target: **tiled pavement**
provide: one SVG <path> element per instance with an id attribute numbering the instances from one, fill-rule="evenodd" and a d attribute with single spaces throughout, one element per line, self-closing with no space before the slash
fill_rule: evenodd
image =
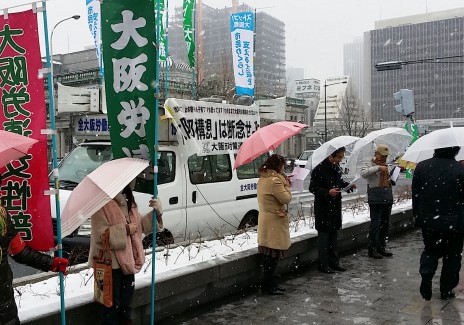
<path id="1" fill-rule="evenodd" d="M 427 302 L 419 295 L 420 276 L 418 272 L 420 255 L 423 247 L 420 229 L 392 239 L 388 246 L 394 254 L 393 258 L 385 258 L 378 260 L 367 258 L 367 250 L 360 250 L 341 258 L 341 264 L 350 270 L 333 275 L 319 273 L 315 267 L 308 268 L 281 279 L 280 284 L 288 290 L 284 296 L 272 296 L 264 295 L 255 290 L 241 295 L 237 295 L 172 319 L 166 320 L 163 324 L 205 325 L 212 324 L 293 324 L 297 325 L 338 324 L 418 324 L 439 325 L 464 324 L 464 291 L 464 272 L 461 273 L 461 284 L 456 288 L 457 298 L 447 301 L 441 301 L 439 295 L 439 275 L 434 278 L 432 300 Z"/>

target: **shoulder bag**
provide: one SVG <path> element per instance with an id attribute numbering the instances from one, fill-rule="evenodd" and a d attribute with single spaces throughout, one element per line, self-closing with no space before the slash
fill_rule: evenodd
<path id="1" fill-rule="evenodd" d="M 102 249 L 98 257 L 94 256 L 93 260 L 94 276 L 94 301 L 103 305 L 110 308 L 113 304 L 112 270 L 112 261 L 109 240 L 109 232 L 107 229 L 104 234 L 101 235 L 102 243 Z"/>
<path id="2" fill-rule="evenodd" d="M 368 187 L 367 191 L 368 197 L 368 204 L 393 204 L 393 197 L 392 188 L 390 187 Z"/>

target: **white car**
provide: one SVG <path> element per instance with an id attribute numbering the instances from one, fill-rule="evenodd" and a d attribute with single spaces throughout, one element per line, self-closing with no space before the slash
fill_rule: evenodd
<path id="1" fill-rule="evenodd" d="M 303 152 L 299 157 L 299 158 L 295 160 L 295 166 L 300 166 L 298 167 L 304 168 L 305 167 L 308 160 L 312 155 L 314 151 L 315 150 L 305 150 L 307 151 L 303 151 Z"/>

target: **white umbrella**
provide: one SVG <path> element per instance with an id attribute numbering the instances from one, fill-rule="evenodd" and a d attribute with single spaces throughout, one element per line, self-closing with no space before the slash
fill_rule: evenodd
<path id="1" fill-rule="evenodd" d="M 432 158 L 435 149 L 457 146 L 464 147 L 464 127 L 451 127 L 449 128 L 437 130 L 423 136 L 412 144 L 401 158 L 402 160 L 416 163 L 427 159 Z M 456 160 L 464 160 L 464 155 L 462 148 Z"/>
<path id="2" fill-rule="evenodd" d="M 361 139 L 357 141 L 347 163 L 348 173 L 352 175 L 358 175 L 360 172 L 362 167 L 373 158 L 376 146 L 380 144 L 388 145 L 390 152 L 389 159 L 393 160 L 397 157 L 403 154 L 410 143 L 412 139 L 412 137 L 405 129 L 396 127 L 390 127 L 371 132 Z"/>
<path id="3" fill-rule="evenodd" d="M 345 147 L 359 140 L 359 137 L 349 136 L 339 136 L 328 141 L 323 144 L 313 152 L 312 156 L 308 160 L 304 168 L 311 170 L 319 164 L 325 159 L 338 149 L 342 147 Z"/>
<path id="4" fill-rule="evenodd" d="M 61 220 L 62 237 L 69 235 L 90 217 L 118 194 L 149 165 L 149 161 L 135 158 L 121 158 L 104 163 L 84 178 L 72 192 L 65 205 L 62 213 Z"/>

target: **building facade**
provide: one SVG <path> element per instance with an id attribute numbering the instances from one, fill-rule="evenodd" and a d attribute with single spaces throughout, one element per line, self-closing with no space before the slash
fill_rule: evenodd
<path id="1" fill-rule="evenodd" d="M 325 122 L 333 128 L 337 128 L 339 124 L 340 111 L 342 108 L 342 104 L 350 85 L 350 76 L 341 76 L 335 77 L 327 78 L 323 84 L 321 84 L 320 100 L 314 118 L 314 124 L 318 127 L 324 126 Z"/>
<path id="2" fill-rule="evenodd" d="M 296 80 L 300 80 L 304 79 L 304 68 L 287 67 L 286 70 L 286 85 L 287 89 L 286 96 L 289 97 L 295 98 L 296 84 Z"/>
<path id="3" fill-rule="evenodd" d="M 353 43 L 344 44 L 343 49 L 343 63 L 344 75 L 350 76 L 351 82 L 351 86 L 353 90 L 353 94 L 360 105 L 368 109 L 369 105 L 369 99 L 366 91 L 369 85 L 366 83 L 364 71 L 365 66 L 364 63 L 366 59 L 365 56 L 365 51 L 364 42 L 363 38 L 357 38 Z"/>
<path id="4" fill-rule="evenodd" d="M 370 82 L 371 112 L 373 121 L 394 121 L 404 119 L 393 107 L 398 103 L 394 101 L 393 94 L 401 89 L 409 89 L 413 91 L 415 102 L 415 118 L 420 120 L 449 118 L 464 108 L 464 42 L 464 8 L 380 21 L 375 23 L 375 30 L 370 31 L 365 38 L 365 43 L 370 47 L 370 59 L 365 61 L 368 65 L 365 70 L 370 71 Z M 375 64 L 390 61 L 402 61 L 411 63 L 402 66 L 401 70 L 381 71 L 376 71 Z M 432 59 L 432 62 L 419 63 L 424 59 Z"/>
<path id="5" fill-rule="evenodd" d="M 202 4 L 200 0 L 197 4 L 197 31 L 196 36 L 197 58 L 197 82 L 199 86 L 211 85 L 219 95 L 225 95 L 229 92 L 233 92 L 235 86 L 232 63 L 232 54 L 230 24 L 230 14 L 235 11 L 231 8 L 217 9 Z M 255 94 L 267 96 L 286 96 L 286 71 L 285 42 L 285 24 L 277 19 L 263 12 L 257 12 L 251 7 L 243 4 L 234 9 L 238 12 L 250 11 L 255 13 L 255 55 L 254 59 L 255 77 Z M 187 51 L 183 33 L 182 24 L 183 20 L 181 7 L 176 7 L 174 15 L 169 22 L 169 53 L 178 58 L 187 58 Z"/>

